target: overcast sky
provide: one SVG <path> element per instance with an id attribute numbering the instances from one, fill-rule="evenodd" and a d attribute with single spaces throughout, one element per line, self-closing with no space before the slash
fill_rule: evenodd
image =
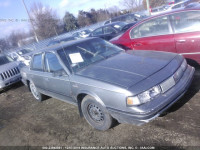
<path id="1" fill-rule="evenodd" d="M 14 29 L 20 31 L 28 31 L 30 26 L 29 22 L 27 21 L 28 17 L 25 9 L 23 5 L 22 0 L 0 0 L 0 38 L 8 36 Z M 87 11 L 91 9 L 92 8 L 98 9 L 100 8 L 104 9 L 109 7 L 116 6 L 120 7 L 119 2 L 121 0 L 24 0 L 29 10 L 34 1 L 35 2 L 40 2 L 45 5 L 47 5 L 51 7 L 55 10 L 56 10 L 59 17 L 62 18 L 64 15 L 65 11 L 68 11 L 72 13 L 76 16 L 77 16 L 79 10 L 83 10 Z"/>

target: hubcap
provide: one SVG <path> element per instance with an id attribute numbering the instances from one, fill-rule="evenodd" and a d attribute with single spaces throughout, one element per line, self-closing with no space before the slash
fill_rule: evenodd
<path id="1" fill-rule="evenodd" d="M 102 111 L 97 105 L 93 104 L 89 104 L 88 107 L 88 113 L 89 115 L 94 121 L 99 123 L 104 121 L 104 115 Z"/>
<path id="2" fill-rule="evenodd" d="M 30 83 L 30 88 L 33 95 L 38 101 L 39 98 L 39 94 L 34 84 L 32 83 Z"/>

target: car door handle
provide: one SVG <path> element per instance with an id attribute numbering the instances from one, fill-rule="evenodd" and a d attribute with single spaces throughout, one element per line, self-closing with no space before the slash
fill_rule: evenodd
<path id="1" fill-rule="evenodd" d="M 177 40 L 178 43 L 183 43 L 187 41 L 183 39 L 182 39 L 181 40 Z"/>
<path id="2" fill-rule="evenodd" d="M 134 44 L 134 46 L 141 46 L 143 44 L 139 43 L 135 43 L 137 44 Z"/>

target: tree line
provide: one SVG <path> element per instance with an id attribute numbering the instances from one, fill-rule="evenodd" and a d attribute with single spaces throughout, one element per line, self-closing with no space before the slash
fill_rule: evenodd
<path id="1" fill-rule="evenodd" d="M 31 19 L 36 33 L 39 40 L 43 40 L 54 36 L 57 35 L 75 30 L 79 28 L 87 26 L 99 22 L 104 21 L 117 16 L 128 13 L 143 10 L 146 8 L 146 0 L 121 0 L 120 5 L 122 5 L 126 8 L 122 11 L 116 6 L 111 7 L 107 9 L 97 9 L 99 10 L 92 9 L 88 11 L 81 10 L 78 12 L 78 16 L 76 17 L 71 13 L 67 11 L 65 13 L 64 17 L 61 19 L 58 17 L 56 11 L 51 8 L 47 6 L 45 6 L 41 3 L 34 3 L 31 5 L 30 12 L 30 19 Z M 30 42 L 37 42 L 33 39 L 29 40 L 28 42 L 22 40 L 28 38 L 26 37 L 34 36 L 34 32 L 30 25 L 30 32 L 26 33 L 19 31 L 14 31 L 6 38 L 4 38 L 0 39 L 0 50 L 4 51 L 11 48 L 18 47 L 20 43 L 20 45 L 30 44 Z M 150 5 L 154 7 L 165 3 L 165 0 L 150 0 Z"/>

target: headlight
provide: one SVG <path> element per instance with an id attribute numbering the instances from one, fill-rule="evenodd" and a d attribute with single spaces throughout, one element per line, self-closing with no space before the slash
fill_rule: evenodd
<path id="1" fill-rule="evenodd" d="M 27 78 L 27 77 L 26 73 L 22 72 L 21 73 L 22 78 Z"/>
<path id="2" fill-rule="evenodd" d="M 156 86 L 136 96 L 132 97 L 128 97 L 127 100 L 127 105 L 129 106 L 133 106 L 142 104 L 147 102 L 154 98 L 156 96 L 160 94 L 161 92 L 160 86 Z"/>

